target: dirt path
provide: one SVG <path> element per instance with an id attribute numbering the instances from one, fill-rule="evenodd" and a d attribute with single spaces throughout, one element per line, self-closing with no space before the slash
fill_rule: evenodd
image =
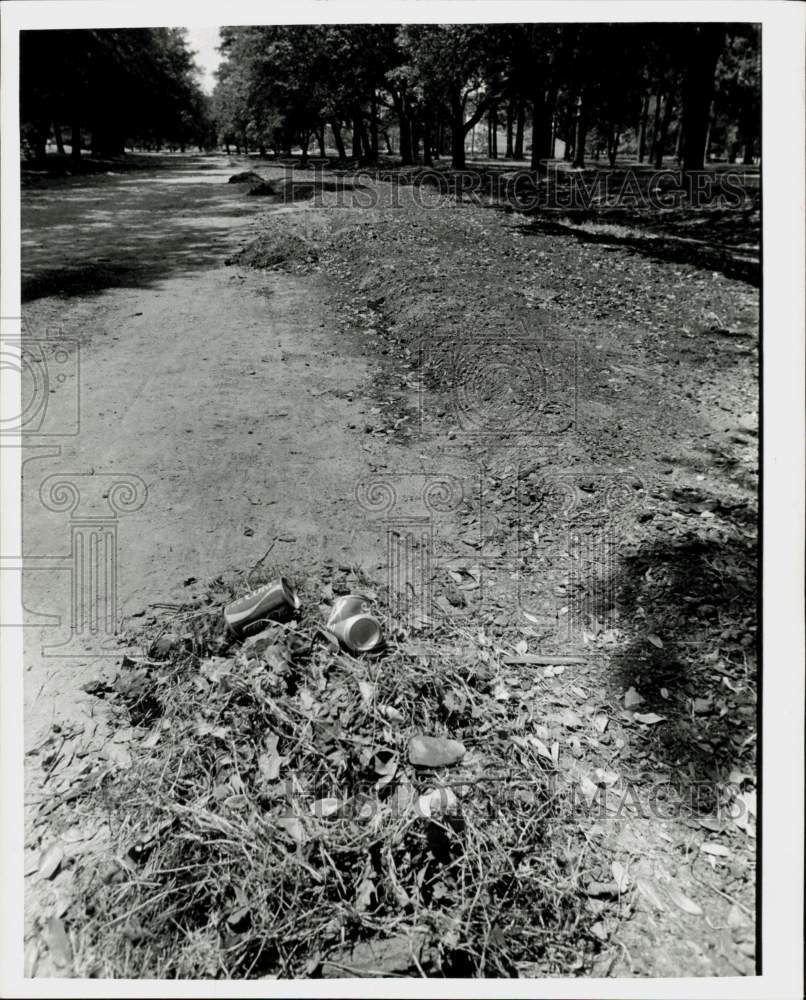
<path id="1" fill-rule="evenodd" d="M 46 429 L 81 424 L 69 438 L 41 437 L 24 474 L 25 607 L 61 617 L 62 625 L 27 630 L 26 747 L 38 745 L 50 726 L 94 725 L 98 706 L 80 687 L 121 653 L 98 660 L 98 641 L 72 658 L 43 656 L 40 647 L 66 639 L 70 617 L 70 552 L 117 499 L 120 515 L 100 533 L 117 532 L 117 619 L 136 624 L 150 604 L 183 602 L 209 577 L 268 564 L 305 576 L 324 563 L 362 567 L 377 580 L 390 568 L 383 514 L 388 499 L 401 523 L 421 515 L 424 496 L 444 515 L 434 531 L 434 597 L 441 612 L 500 648 L 582 654 L 583 664 L 566 671 L 515 665 L 496 676 L 478 732 L 523 732 L 526 707 L 541 720 L 534 730 L 570 787 L 616 796 L 601 814 L 562 817 L 597 853 L 574 862 L 592 886 L 610 885 L 610 903 L 585 889 L 602 951 L 599 975 L 751 974 L 753 847 L 749 829 L 724 818 L 723 802 L 647 815 L 625 802 L 667 789 L 751 797 L 754 724 L 752 604 L 756 298 L 748 287 L 690 265 L 656 261 L 615 245 L 590 247 L 485 209 L 362 211 L 329 216 L 306 204 L 272 205 L 224 182 L 238 168 L 222 158 L 187 159 L 154 173 L 80 180 L 27 193 L 23 213 L 24 311 L 29 337 L 76 340 L 63 363 L 65 381 L 51 378 Z M 318 264 L 277 272 L 224 263 L 257 232 L 269 237 L 262 256 L 269 261 L 278 239 L 303 250 L 325 232 Z M 589 561 L 595 546 L 610 544 L 605 529 L 616 532 L 620 591 L 617 606 Z M 545 507 L 545 476 L 576 497 L 574 529 Z M 600 518 L 615 479 L 635 497 L 603 529 Z M 40 801 L 48 763 L 31 757 L 30 801 Z M 82 496 L 71 516 L 70 494 L 46 479 L 58 473 Z M 611 885 L 624 874 L 632 888 L 629 900 Z M 465 359 L 449 354 L 453 344 L 469 347 Z M 569 606 L 579 619 L 567 628 Z"/>
<path id="2" fill-rule="evenodd" d="M 290 571 L 331 558 L 343 563 L 376 564 L 382 554 L 355 522 L 350 499 L 368 468 L 368 455 L 350 424 L 363 420 L 366 406 L 358 397 L 368 369 L 357 345 L 337 340 L 318 281 L 224 266 L 225 257 L 246 235 L 258 206 L 246 199 L 244 189 L 224 184 L 232 170 L 225 162 L 207 160 L 144 176 L 78 180 L 61 191 L 33 192 L 27 199 L 23 232 L 25 320 L 29 337 L 53 337 L 56 329 L 69 343 L 65 383 L 53 382 L 46 429 L 71 426 L 78 408 L 80 432 L 73 437 L 39 439 L 61 445 L 61 455 L 42 458 L 33 453 L 24 473 L 24 548 L 33 570 L 26 574 L 25 603 L 30 611 L 61 616 L 62 626 L 28 630 L 26 690 L 26 746 L 36 745 L 49 725 L 74 720 L 85 712 L 81 683 L 98 665 L 92 657 L 41 656 L 41 647 L 64 642 L 70 623 L 70 511 L 48 509 L 39 497 L 42 481 L 58 474 L 79 488 L 82 500 L 71 516 L 111 514 L 106 502 L 112 472 L 138 491 L 134 510 L 117 517 L 117 611 L 123 621 L 152 603 L 185 600 L 191 591 L 182 581 L 250 568 L 272 547 L 269 561 Z"/>

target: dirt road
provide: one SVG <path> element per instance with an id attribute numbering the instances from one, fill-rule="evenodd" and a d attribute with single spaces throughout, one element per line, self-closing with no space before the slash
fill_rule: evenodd
<path id="1" fill-rule="evenodd" d="M 25 324 L 29 338 L 66 340 L 65 382 L 52 378 L 44 431 L 79 430 L 70 437 L 37 436 L 36 443 L 59 444 L 62 453 L 28 461 L 24 473 L 24 552 L 32 570 L 25 575 L 25 605 L 30 611 L 61 616 L 62 626 L 28 630 L 26 690 L 26 746 L 37 744 L 46 726 L 82 713 L 80 683 L 98 665 L 85 657 L 41 656 L 41 646 L 58 646 L 69 633 L 72 559 L 70 517 L 111 515 L 105 496 L 115 475 L 139 493 L 130 514 L 117 512 L 117 615 L 124 622 L 151 603 L 184 600 L 193 589 L 182 581 L 249 569 L 272 547 L 268 561 L 291 570 L 330 557 L 341 563 L 375 564 L 382 554 L 354 517 L 351 502 L 357 482 L 369 471 L 364 443 L 348 425 L 365 420 L 366 405 L 359 397 L 368 367 L 357 345 L 336 338 L 318 281 L 224 266 L 228 254 L 247 237 L 260 204 L 225 182 L 233 170 L 224 159 L 182 159 L 170 170 L 77 180 L 26 195 L 23 224 Z M 39 494 L 43 480 L 56 475 L 71 482 L 82 494 L 76 511 L 48 509 Z"/>
<path id="2" fill-rule="evenodd" d="M 713 271 L 618 243 L 589 245 L 485 208 L 353 213 L 345 230 L 323 240 L 317 265 L 275 272 L 224 263 L 250 239 L 281 232 L 303 245 L 322 220 L 306 203 L 272 205 L 225 181 L 239 166 L 221 158 L 177 158 L 168 169 L 51 183 L 23 198 L 23 305 L 29 340 L 67 339 L 64 354 L 49 353 L 46 415 L 24 471 L 25 599 L 29 612 L 61 616 L 60 625 L 29 622 L 26 667 L 26 747 L 36 746 L 50 727 L 80 724 L 100 710 L 80 685 L 121 654 L 98 660 L 98 641 L 69 658 L 41 652 L 68 637 L 75 580 L 83 581 L 84 614 L 110 608 L 108 576 L 89 572 L 96 563 L 116 572 L 116 620 L 136 625 L 152 604 L 184 602 L 206 578 L 268 564 L 307 576 L 324 562 L 362 567 L 377 580 L 390 568 L 381 515 L 387 499 L 405 514 L 412 495 L 439 480 L 432 507 L 450 511 L 437 542 L 440 608 L 476 637 L 481 629 L 515 650 L 584 653 L 581 665 L 563 673 L 517 665 L 491 683 L 486 725 L 509 712 L 520 740 L 519 703 L 541 716 L 539 740 L 558 747 L 560 769 L 575 787 L 651 797 L 661 788 L 751 800 L 755 707 L 752 664 L 757 297 L 754 288 Z M 610 907 L 585 889 L 605 952 L 599 974 L 702 975 L 752 973 L 753 824 L 726 820 L 716 799 L 704 810 L 644 814 L 618 803 L 615 816 L 580 818 L 587 839 L 620 867 L 590 867 L 594 887 L 628 872 L 635 892 L 628 905 L 617 887 Z M 528 446 L 551 439 L 522 463 L 517 435 L 502 448 L 463 431 L 519 420 L 526 411 Z M 573 494 L 578 518 L 573 532 L 545 504 L 544 473 Z M 49 765 L 31 757 L 30 801 L 39 801 Z M 457 392 L 455 360 L 438 345 L 471 344 Z M 591 576 L 591 557 L 616 581 L 609 590 Z M 453 481 L 473 486 L 461 504 L 450 497 Z M 416 368 L 432 379 L 423 407 Z M 418 359 L 418 336 L 430 338 L 432 354 Z M 615 498 L 611 523 L 600 524 L 607 497 Z M 580 613 L 575 632 L 566 627 L 569 608 Z M 626 482 L 629 503 L 616 500 Z"/>

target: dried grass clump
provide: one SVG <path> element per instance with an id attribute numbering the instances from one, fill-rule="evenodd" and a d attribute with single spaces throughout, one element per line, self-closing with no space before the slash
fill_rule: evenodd
<path id="1" fill-rule="evenodd" d="M 219 601 L 177 614 L 142 637 L 148 656 L 126 660 L 111 699 L 123 725 L 140 725 L 144 733 L 128 768 L 106 779 L 80 806 L 84 814 L 106 814 L 117 850 L 111 864 L 79 863 L 76 874 L 82 904 L 75 908 L 76 972 L 85 977 L 308 977 L 345 975 L 516 976 L 527 966 L 532 974 L 582 972 L 596 945 L 569 856 L 583 848 L 577 828 L 556 823 L 551 765 L 509 737 L 519 725 L 517 708 L 507 709 L 491 699 L 496 652 L 450 624 L 438 628 L 427 643 L 400 630 L 380 656 L 358 660 L 342 653 L 321 633 L 315 585 L 303 596 L 303 619 L 288 626 L 270 625 L 258 640 L 230 644 L 223 632 Z M 409 764 L 407 743 L 415 734 L 444 735 L 463 742 L 467 753 L 457 765 L 432 771 Z"/>

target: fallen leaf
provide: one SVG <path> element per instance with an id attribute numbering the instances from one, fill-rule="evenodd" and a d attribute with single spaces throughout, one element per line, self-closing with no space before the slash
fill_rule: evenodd
<path id="1" fill-rule="evenodd" d="M 387 705 L 381 705 L 379 708 L 379 713 L 388 720 L 396 723 L 400 723 L 404 721 L 404 716 L 397 708 Z"/>
<path id="2" fill-rule="evenodd" d="M 341 805 L 341 800 L 334 797 L 329 797 L 315 801 L 311 808 L 313 815 L 321 819 L 336 817 L 338 815 Z"/>
<path id="3" fill-rule="evenodd" d="M 231 911 L 227 918 L 227 923 L 231 930 L 236 933 L 241 933 L 247 930 L 251 923 L 251 913 L 250 906 L 246 905 Z"/>
<path id="4" fill-rule="evenodd" d="M 585 799 L 590 803 L 594 799 L 598 793 L 598 786 L 586 775 L 582 775 L 579 780 L 580 788 Z"/>
<path id="5" fill-rule="evenodd" d="M 648 634 L 646 637 L 651 644 L 657 648 L 662 649 L 664 645 L 661 639 L 657 635 L 653 634 Z"/>
<path id="6" fill-rule="evenodd" d="M 142 741 L 141 744 L 142 748 L 150 749 L 154 748 L 158 743 L 161 736 L 161 726 L 155 726 Z"/>
<path id="7" fill-rule="evenodd" d="M 492 693 L 495 700 L 498 701 L 507 701 L 510 697 L 510 693 L 502 679 L 498 679 Z"/>
<path id="8" fill-rule="evenodd" d="M 47 921 L 45 927 L 46 937 L 51 957 L 58 970 L 66 972 L 72 969 L 73 959 L 72 946 L 62 920 L 56 917 L 50 917 Z"/>
<path id="9" fill-rule="evenodd" d="M 132 765 L 132 757 L 130 752 L 124 747 L 111 741 L 105 745 L 102 751 L 102 756 L 117 767 L 123 770 L 129 769 Z"/>
<path id="10" fill-rule="evenodd" d="M 213 657 L 203 661 L 200 665 L 200 673 L 212 684 L 219 684 L 223 678 L 230 675 L 232 671 L 232 661 L 223 657 Z"/>
<path id="11" fill-rule="evenodd" d="M 702 852 L 713 856 L 727 858 L 733 854 L 728 847 L 718 843 L 708 841 L 700 844 L 700 849 Z"/>
<path id="12" fill-rule="evenodd" d="M 281 817 L 277 820 L 277 824 L 291 840 L 300 845 L 304 844 L 308 838 L 307 833 L 300 819 L 294 816 L 288 817 Z"/>
<path id="13" fill-rule="evenodd" d="M 362 912 L 370 908 L 376 893 L 375 885 L 371 878 L 365 877 L 359 884 L 356 896 L 355 906 L 358 911 Z"/>
<path id="14" fill-rule="evenodd" d="M 680 909 L 689 914 L 698 916 L 702 914 L 702 910 L 698 905 L 675 886 L 667 886 L 666 890 L 670 898 Z"/>
<path id="15" fill-rule="evenodd" d="M 266 781 L 273 782 L 278 780 L 282 763 L 282 759 L 275 751 L 274 753 L 264 752 L 259 755 L 258 760 L 258 767 L 261 774 Z"/>
<path id="16" fill-rule="evenodd" d="M 644 702 L 644 698 L 640 695 L 634 687 L 630 687 L 624 695 L 624 702 L 625 708 L 629 709 L 641 704 Z"/>
<path id="17" fill-rule="evenodd" d="M 62 847 L 58 844 L 54 844 L 44 851 L 40 857 L 38 867 L 38 873 L 40 878 L 48 880 L 55 876 L 61 867 L 65 855 Z"/>
<path id="18" fill-rule="evenodd" d="M 380 750 L 372 757 L 372 768 L 374 772 L 378 777 L 376 784 L 377 789 L 383 788 L 393 780 L 397 771 L 398 765 L 398 756 L 395 752 L 388 750 Z"/>
<path id="19" fill-rule="evenodd" d="M 601 713 L 594 716 L 593 722 L 596 729 L 600 734 L 605 732 L 609 723 L 609 719 L 607 715 Z"/>
<path id="20" fill-rule="evenodd" d="M 592 777 L 596 785 L 609 787 L 615 784 L 619 781 L 619 774 L 613 771 L 609 771 L 601 768 L 596 768 L 593 772 Z"/>
<path id="21" fill-rule="evenodd" d="M 359 681 L 358 684 L 362 700 L 366 708 L 372 707 L 371 706 L 375 696 L 375 685 L 366 681 Z"/>
<path id="22" fill-rule="evenodd" d="M 619 893 L 622 894 L 627 890 L 630 884 L 630 877 L 624 865 L 617 861 L 611 862 L 611 870 L 615 883 L 617 884 Z"/>
<path id="23" fill-rule="evenodd" d="M 653 713 L 649 713 L 643 714 L 639 713 L 635 713 L 633 718 L 640 723 L 647 725 L 653 725 L 665 721 L 665 718 Z"/>
<path id="24" fill-rule="evenodd" d="M 667 908 L 661 899 L 654 882 L 648 878 L 638 877 L 636 880 L 636 886 L 641 894 L 658 910 L 663 911 Z"/>
<path id="25" fill-rule="evenodd" d="M 417 804 L 417 810 L 420 816 L 427 818 L 437 817 L 443 814 L 449 814 L 455 811 L 458 805 L 457 797 L 451 788 L 447 787 L 431 789 L 419 797 Z"/>
<path id="26" fill-rule="evenodd" d="M 449 766 L 458 763 L 465 754 L 465 749 L 462 743 L 452 739 L 441 737 L 415 736 L 409 742 L 409 761 L 416 766 L 429 767 Z"/>

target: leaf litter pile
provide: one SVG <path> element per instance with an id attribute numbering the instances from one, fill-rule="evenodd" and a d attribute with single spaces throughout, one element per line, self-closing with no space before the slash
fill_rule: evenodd
<path id="1" fill-rule="evenodd" d="M 562 789 L 554 778 L 558 750 L 527 734 L 530 709 L 521 703 L 502 713 L 496 694 L 504 650 L 481 634 L 438 625 L 438 646 L 404 631 L 391 634 L 382 653 L 356 660 L 326 638 L 318 605 L 349 578 L 302 582 L 302 617 L 288 625 L 272 624 L 241 642 L 225 635 L 220 606 L 233 593 L 219 581 L 203 598 L 144 629 L 141 656 L 127 656 L 115 680 L 91 682 L 87 690 L 107 701 L 132 750 L 86 765 L 90 793 L 72 803 L 56 804 L 51 823 L 105 821 L 109 828 L 108 861 L 79 855 L 75 870 L 76 901 L 71 909 L 76 975 L 105 977 L 279 977 L 360 975 L 491 976 L 583 972 L 600 946 L 584 903 L 594 857 L 575 823 L 563 828 Z"/>

